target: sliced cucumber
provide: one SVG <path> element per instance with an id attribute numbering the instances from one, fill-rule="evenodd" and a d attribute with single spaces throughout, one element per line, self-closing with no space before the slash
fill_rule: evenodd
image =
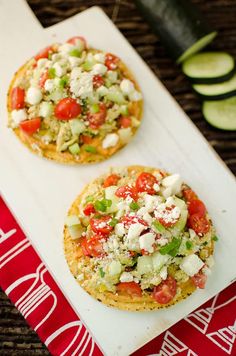
<path id="1" fill-rule="evenodd" d="M 228 80 L 233 76 L 234 72 L 235 65 L 234 58 L 230 54 L 223 52 L 203 52 L 192 56 L 183 63 L 182 69 L 185 75 L 191 80 L 196 83 L 203 84 L 210 84 L 217 83 Z"/>
<path id="2" fill-rule="evenodd" d="M 137 260 L 137 269 L 138 273 L 142 275 L 145 274 L 151 273 L 153 270 L 153 264 L 152 257 L 150 256 L 139 256 Z"/>
<path id="3" fill-rule="evenodd" d="M 208 123 L 215 127 L 220 129 L 232 131 L 236 130 L 236 97 L 233 97 L 228 99 L 216 101 L 207 101 L 203 102 L 203 114 Z"/>
<path id="4" fill-rule="evenodd" d="M 229 80 L 221 83 L 208 85 L 206 84 L 197 84 L 193 85 L 194 90 L 198 93 L 198 95 L 207 100 L 216 100 L 225 99 L 236 95 L 236 74 Z"/>

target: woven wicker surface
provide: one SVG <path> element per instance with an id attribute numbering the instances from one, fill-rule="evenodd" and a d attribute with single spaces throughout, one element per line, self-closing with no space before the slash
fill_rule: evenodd
<path id="1" fill-rule="evenodd" d="M 236 175 L 236 132 L 226 132 L 215 129 L 208 125 L 206 121 L 202 117 L 200 101 L 192 91 L 188 81 L 181 72 L 179 67 L 175 65 L 166 53 L 157 37 L 153 34 L 136 9 L 133 1 L 123 0 L 69 0 L 65 1 L 61 0 L 28 0 L 29 3 L 42 25 L 46 27 L 65 19 L 91 6 L 96 5 L 101 6 L 103 9 L 152 69 L 196 125 L 232 171 Z M 36 334 L 31 330 L 17 310 L 10 302 L 3 292 L 0 292 L 0 355 L 22 355 L 26 356 L 37 355 L 50 355 L 45 347 L 39 340 Z M 193 0 L 199 7 L 214 29 L 218 29 L 219 33 L 216 41 L 211 45 L 211 49 L 227 51 L 236 57 L 236 0 L 213 0 L 209 1 L 201 0 Z"/>

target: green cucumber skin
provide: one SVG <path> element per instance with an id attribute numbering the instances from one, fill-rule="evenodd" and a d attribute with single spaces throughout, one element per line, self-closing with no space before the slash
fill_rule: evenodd
<path id="1" fill-rule="evenodd" d="M 234 123 L 233 121 L 234 126 L 232 125 L 231 125 L 227 127 L 226 126 L 224 122 L 225 120 L 223 116 L 222 118 L 222 114 L 219 121 L 218 118 L 220 117 L 214 114 L 212 117 L 212 113 L 213 112 L 209 111 L 209 105 L 213 105 L 215 103 L 212 101 L 204 101 L 202 105 L 202 112 L 204 117 L 208 124 L 218 130 L 229 131 L 236 131 L 236 115 L 234 118 Z M 217 107 L 220 103 L 221 105 L 220 101 L 216 101 L 216 102 Z M 235 97 L 235 103 L 232 104 L 236 106 L 236 99 Z M 233 98 L 232 98 L 228 100 L 234 100 Z M 213 121 L 212 119 L 213 117 Z"/>
<path id="2" fill-rule="evenodd" d="M 200 99 L 208 101 L 216 101 L 226 99 L 231 97 L 236 96 L 236 90 L 234 90 L 229 92 L 216 95 L 205 95 L 201 94 L 198 92 L 194 90 L 194 92 L 198 95 Z"/>
<path id="3" fill-rule="evenodd" d="M 188 0 L 135 0 L 136 5 L 140 9 L 141 13 L 149 23 L 152 29 L 160 38 L 163 42 L 171 56 L 178 62 L 178 59 L 191 47 L 198 41 L 205 36 L 213 32 L 214 32 L 203 19 L 203 17 L 199 12 L 195 5 L 194 5 Z"/>
<path id="4" fill-rule="evenodd" d="M 235 66 L 230 72 L 222 76 L 217 77 L 213 78 L 194 78 L 189 76 L 184 73 L 185 75 L 189 80 L 192 84 L 218 84 L 228 80 L 232 78 L 235 73 L 236 69 Z"/>

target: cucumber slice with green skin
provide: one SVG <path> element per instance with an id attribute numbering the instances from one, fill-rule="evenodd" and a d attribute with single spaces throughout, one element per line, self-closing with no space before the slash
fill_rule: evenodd
<path id="1" fill-rule="evenodd" d="M 202 107 L 203 114 L 207 122 L 216 128 L 231 131 L 235 131 L 236 129 L 236 96 L 231 98 L 223 100 L 217 101 L 207 101 L 203 102 L 203 109 Z"/>
<path id="2" fill-rule="evenodd" d="M 230 54 L 223 52 L 203 52 L 195 55 L 186 60 L 183 64 L 182 69 L 185 75 L 192 81 L 197 84 L 210 84 L 219 83 L 225 81 L 229 79 L 233 76 L 235 67 L 235 63 L 234 59 Z"/>
<path id="3" fill-rule="evenodd" d="M 202 99 L 209 100 L 219 100 L 229 98 L 236 95 L 236 74 L 229 80 L 221 83 L 208 85 L 206 84 L 197 84 L 193 85 L 193 88 L 196 92 Z"/>

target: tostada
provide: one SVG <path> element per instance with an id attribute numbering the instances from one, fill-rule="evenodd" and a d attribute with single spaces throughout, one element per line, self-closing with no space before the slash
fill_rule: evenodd
<path id="1" fill-rule="evenodd" d="M 197 288 L 204 288 L 209 273 L 214 263 L 213 259 L 214 241 L 216 240 L 215 231 L 204 204 L 192 190 L 182 180 L 178 174 L 170 174 L 158 169 L 139 166 L 132 166 L 120 169 L 113 169 L 107 174 L 101 176 L 86 186 L 82 192 L 73 203 L 66 219 L 64 231 L 64 248 L 66 259 L 70 269 L 76 280 L 90 295 L 107 305 L 130 311 L 146 311 L 170 306 L 190 295 Z"/>
<path id="2" fill-rule="evenodd" d="M 139 126 L 142 114 L 142 96 L 138 86 L 132 74 L 122 61 L 116 55 L 88 47 L 86 40 L 82 37 L 77 36 L 70 39 L 65 44 L 54 44 L 44 49 L 32 58 L 17 71 L 10 85 L 8 96 L 8 109 L 9 115 L 8 124 L 23 143 L 32 151 L 47 158 L 63 163 L 88 163 L 97 162 L 108 158 L 122 147 L 127 144 Z"/>

